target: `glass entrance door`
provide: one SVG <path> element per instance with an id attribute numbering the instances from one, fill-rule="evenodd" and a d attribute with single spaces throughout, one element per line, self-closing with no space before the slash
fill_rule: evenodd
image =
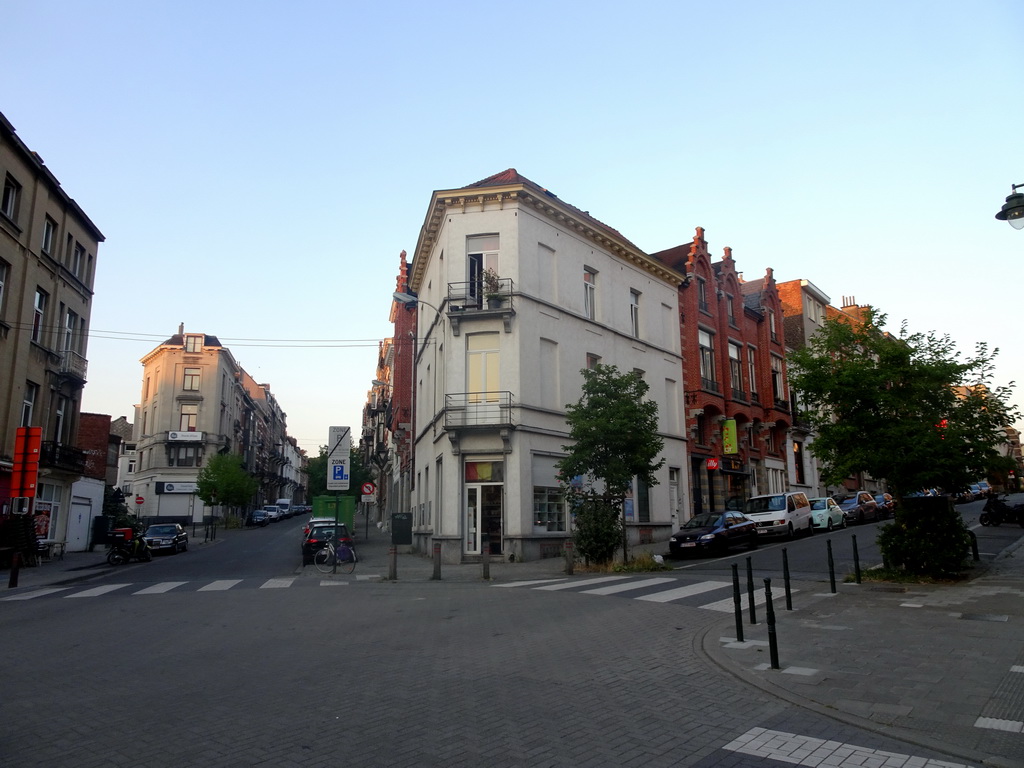
<path id="1" fill-rule="evenodd" d="M 502 506 L 503 488 L 502 484 L 474 484 L 466 486 L 464 504 L 465 515 L 464 544 L 464 552 L 468 555 L 482 555 L 483 534 L 487 534 L 489 552 L 493 555 L 500 555 L 502 551 Z"/>

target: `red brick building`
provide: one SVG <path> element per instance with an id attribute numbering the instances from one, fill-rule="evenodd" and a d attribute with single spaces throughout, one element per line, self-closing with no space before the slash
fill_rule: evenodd
<path id="1" fill-rule="evenodd" d="M 787 433 L 792 424 L 785 364 L 785 342 L 781 306 L 771 268 L 762 279 L 747 282 L 737 268 L 729 247 L 720 261 L 712 262 L 702 228 L 697 228 L 693 241 L 652 255 L 688 277 L 679 291 L 681 343 L 686 387 L 684 400 L 689 443 L 692 513 L 721 510 L 756 494 L 781 491 L 787 489 Z"/>

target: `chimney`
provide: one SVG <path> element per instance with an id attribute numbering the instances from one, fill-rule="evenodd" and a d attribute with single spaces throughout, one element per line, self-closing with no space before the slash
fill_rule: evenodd
<path id="1" fill-rule="evenodd" d="M 180 323 L 179 326 L 178 334 L 180 335 L 184 335 L 184 323 Z"/>

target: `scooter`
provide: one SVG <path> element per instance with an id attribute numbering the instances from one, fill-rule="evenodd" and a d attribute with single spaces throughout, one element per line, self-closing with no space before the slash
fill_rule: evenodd
<path id="1" fill-rule="evenodd" d="M 144 563 L 152 560 L 152 551 L 148 544 L 142 537 L 128 529 L 122 529 L 124 533 L 120 530 L 113 533 L 115 537 L 112 542 L 110 550 L 107 555 L 107 562 L 111 565 L 119 565 L 128 563 L 133 558 Z"/>
<path id="2" fill-rule="evenodd" d="M 1016 522 L 1024 528 L 1024 505 L 1020 504 L 1011 506 L 994 494 L 988 497 L 979 518 L 979 522 L 984 526 L 998 526 L 1005 522 Z"/>

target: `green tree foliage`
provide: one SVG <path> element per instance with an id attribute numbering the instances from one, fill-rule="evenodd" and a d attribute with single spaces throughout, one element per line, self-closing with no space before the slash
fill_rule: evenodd
<path id="1" fill-rule="evenodd" d="M 259 481 L 243 469 L 241 457 L 235 454 L 218 454 L 212 456 L 201 470 L 197 479 L 197 495 L 207 506 L 224 505 L 231 507 L 244 507 L 251 503 L 259 487 Z"/>
<path id="2" fill-rule="evenodd" d="M 621 374 L 616 367 L 599 364 L 592 369 L 583 369 L 583 392 L 578 403 L 567 405 L 567 420 L 573 445 L 562 446 L 568 454 L 557 464 L 569 508 L 575 515 L 575 543 L 580 554 L 597 562 L 607 562 L 621 539 L 626 560 L 625 529 L 619 517 L 625 497 L 635 477 L 651 487 L 659 482 L 655 474 L 665 461 L 654 461 L 663 449 L 663 440 L 657 433 L 657 403 L 644 399 L 649 388 L 637 372 Z"/>
<path id="3" fill-rule="evenodd" d="M 998 446 L 1005 437 L 1004 427 L 1017 419 L 1016 409 L 1008 405 L 1013 387 L 993 387 L 995 349 L 991 354 L 985 344 L 978 344 L 974 355 L 962 360 L 949 336 L 907 332 L 905 323 L 897 337 L 881 331 L 887 317 L 871 309 L 858 324 L 842 319 L 829 319 L 808 346 L 791 354 L 790 382 L 806 410 L 805 415 L 816 431 L 812 450 L 822 464 L 822 480 L 837 486 L 847 477 L 862 472 L 886 480 L 895 497 L 929 486 L 955 491 L 984 476 L 998 460 Z"/>
<path id="4" fill-rule="evenodd" d="M 862 472 L 885 481 L 898 501 L 895 522 L 883 527 L 878 542 L 888 563 L 915 575 L 947 576 L 958 572 L 967 562 L 969 538 L 960 516 L 949 502 L 924 508 L 903 494 L 930 486 L 956 492 L 987 473 L 998 461 L 998 446 L 1005 435 L 1004 427 L 1017 419 L 1017 410 L 1008 404 L 1012 387 L 993 387 L 994 356 L 984 343 L 977 345 L 974 355 L 962 360 L 949 336 L 907 332 L 905 324 L 896 336 L 881 331 L 887 316 L 869 310 L 858 324 L 847 319 L 829 319 L 807 347 L 791 354 L 790 382 L 806 409 L 805 415 L 816 431 L 812 452 L 822 461 L 822 480 L 831 485 L 840 485 L 845 478 Z"/>

